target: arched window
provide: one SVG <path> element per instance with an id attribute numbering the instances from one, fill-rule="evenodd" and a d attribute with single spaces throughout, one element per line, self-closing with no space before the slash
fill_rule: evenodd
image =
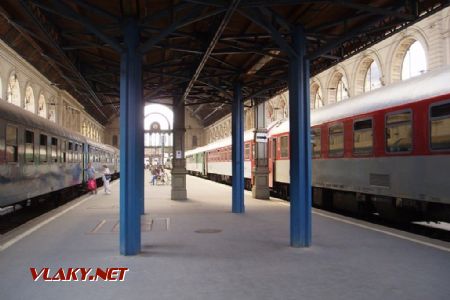
<path id="1" fill-rule="evenodd" d="M 316 109 L 321 107 L 324 105 L 323 100 L 322 91 L 320 87 L 317 83 L 314 83 L 311 88 L 311 93 L 310 97 L 311 105 L 311 109 Z"/>
<path id="2" fill-rule="evenodd" d="M 328 86 L 328 103 L 333 103 L 348 99 L 350 97 L 349 92 L 347 81 L 347 80 L 343 74 L 343 73 L 339 72 L 335 72 L 332 76 Z"/>
<path id="3" fill-rule="evenodd" d="M 419 41 L 415 41 L 415 42 L 411 44 L 405 55 L 403 59 L 402 65 L 402 69 L 401 78 L 403 80 L 425 73 L 427 70 L 427 62 L 425 53 L 424 49 Z"/>
<path id="4" fill-rule="evenodd" d="M 50 102 L 48 106 L 48 118 L 47 116 L 48 120 L 49 120 L 53 122 L 56 122 L 56 104 Z"/>
<path id="5" fill-rule="evenodd" d="M 339 102 L 345 100 L 349 98 L 349 95 L 348 88 L 343 79 L 341 78 L 338 83 L 336 90 L 336 102 Z"/>
<path id="6" fill-rule="evenodd" d="M 368 92 L 381 87 L 382 86 L 381 79 L 381 73 L 379 68 L 376 62 L 372 61 L 367 71 L 364 82 L 364 92 Z"/>
<path id="7" fill-rule="evenodd" d="M 9 79 L 8 83 L 7 92 L 7 101 L 18 106 L 22 105 L 21 104 L 20 97 L 20 91 L 19 82 L 16 74 L 12 74 Z"/>
<path id="8" fill-rule="evenodd" d="M 38 100 L 38 115 L 44 118 L 47 118 L 47 106 L 45 98 L 43 94 L 41 94 Z"/>
<path id="9" fill-rule="evenodd" d="M 35 113 L 35 100 L 33 90 L 30 85 L 28 85 L 25 92 L 25 97 L 24 108 L 29 111 Z"/>
<path id="10" fill-rule="evenodd" d="M 197 147 L 198 144 L 197 137 L 195 134 L 193 137 L 192 135 L 192 147 Z"/>
<path id="11" fill-rule="evenodd" d="M 118 146 L 118 137 L 117 135 L 113 135 L 112 138 L 112 145 L 116 147 Z"/>

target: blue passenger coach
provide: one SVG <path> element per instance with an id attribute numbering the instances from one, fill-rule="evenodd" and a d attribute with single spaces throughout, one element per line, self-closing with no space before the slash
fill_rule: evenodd
<path id="1" fill-rule="evenodd" d="M 43 199 L 60 196 L 69 191 L 79 191 L 86 179 L 84 170 L 88 162 L 92 162 L 97 172 L 96 177 L 101 178 L 102 165 L 107 165 L 111 171 L 116 176 L 119 170 L 118 161 L 118 148 L 94 142 L 73 131 L 65 129 L 52 122 L 5 101 L 0 101 L 0 208 L 16 203 L 32 199 Z"/>

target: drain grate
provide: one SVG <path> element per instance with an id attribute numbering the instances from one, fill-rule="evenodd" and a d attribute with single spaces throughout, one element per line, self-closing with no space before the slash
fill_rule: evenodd
<path id="1" fill-rule="evenodd" d="M 208 234 L 219 233 L 223 231 L 219 229 L 199 229 L 194 231 L 197 233 L 206 234 Z"/>

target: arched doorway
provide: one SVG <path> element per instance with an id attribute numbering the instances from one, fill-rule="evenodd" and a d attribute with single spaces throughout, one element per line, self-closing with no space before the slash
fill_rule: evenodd
<path id="1" fill-rule="evenodd" d="M 158 104 L 150 104 L 145 107 L 144 114 L 144 135 L 145 157 L 145 165 L 167 165 L 171 161 L 171 157 L 173 144 L 173 137 L 172 133 L 173 125 L 173 112 L 168 107 Z"/>

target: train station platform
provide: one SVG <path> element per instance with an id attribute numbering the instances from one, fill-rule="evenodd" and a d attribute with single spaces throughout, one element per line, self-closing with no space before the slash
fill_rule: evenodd
<path id="1" fill-rule="evenodd" d="M 306 249 L 289 248 L 289 203 L 275 199 L 268 201 L 252 199 L 251 194 L 245 192 L 246 214 L 230 214 L 231 198 L 231 187 L 188 176 L 187 183 L 189 201 L 170 201 L 170 186 L 151 186 L 146 177 L 146 214 L 142 221 L 142 254 L 129 257 L 119 255 L 118 220 L 119 209 L 118 182 L 113 182 L 111 195 L 106 195 L 100 190 L 96 196 L 85 196 L 61 207 L 5 235 L 0 237 L 0 299 L 309 299 L 447 299 L 450 294 L 450 245 L 445 243 L 317 210 L 313 210 L 313 246 Z M 123 281 L 113 282 L 61 282 L 33 281 L 30 268 L 50 268 L 52 274 L 60 268 L 77 268 L 120 267 L 129 269 Z"/>

